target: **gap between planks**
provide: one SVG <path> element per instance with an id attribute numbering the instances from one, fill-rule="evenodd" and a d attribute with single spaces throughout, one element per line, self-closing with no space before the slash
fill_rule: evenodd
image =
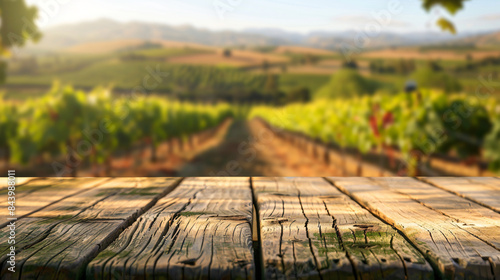
<path id="1" fill-rule="evenodd" d="M 251 190 L 252 198 L 253 211 L 252 216 L 252 239 L 254 243 L 254 259 L 255 275 L 255 279 L 264 279 L 265 275 L 265 270 L 262 251 L 263 251 L 262 243 L 261 230 L 261 223 L 259 217 L 260 217 L 258 204 L 253 184 L 253 177 L 249 177 L 249 182 Z"/>

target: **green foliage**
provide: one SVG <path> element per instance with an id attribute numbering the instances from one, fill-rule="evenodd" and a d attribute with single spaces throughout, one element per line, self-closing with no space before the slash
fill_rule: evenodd
<path id="1" fill-rule="evenodd" d="M 500 171 L 500 119 L 497 118 L 491 131 L 485 138 L 484 147 L 485 152 L 484 155 L 486 159 L 490 161 L 490 169 L 497 171 Z"/>
<path id="2" fill-rule="evenodd" d="M 226 57 L 230 57 L 232 56 L 232 52 L 231 49 L 224 49 L 223 52 L 223 56 Z"/>
<path id="3" fill-rule="evenodd" d="M 48 157 L 53 158 L 64 155 L 77 154 L 79 161 L 88 157 L 101 164 L 115 152 L 129 150 L 134 144 L 143 143 L 155 146 L 160 142 L 175 137 L 184 138 L 193 133 L 215 126 L 234 114 L 228 105 L 196 105 L 167 100 L 163 98 L 143 96 L 113 98 L 107 89 L 97 89 L 89 93 L 77 91 L 70 87 L 60 87 L 56 85 L 48 94 L 41 98 L 29 101 L 21 106 L 20 112 L 16 112 L 14 105 L 0 105 L 0 127 L 1 139 L 8 139 L 7 145 L 12 152 L 12 161 L 25 164 L 35 157 Z M 0 142 L 0 148 L 7 143 Z"/>
<path id="4" fill-rule="evenodd" d="M 389 61 L 379 60 L 375 60 L 370 62 L 369 66 L 371 73 L 395 74 L 407 75 L 413 72 L 416 68 L 415 62 L 412 60 L 399 59 L 401 60 Z"/>
<path id="5" fill-rule="evenodd" d="M 460 158 L 466 158 L 480 154 L 481 145 L 483 140 L 492 127 L 490 116 L 484 105 L 480 104 L 472 103 L 472 100 L 460 99 L 449 102 L 436 103 L 435 110 L 442 118 L 442 122 L 445 133 L 449 136 L 443 142 L 440 148 L 444 151 L 452 150 L 456 152 Z"/>
<path id="6" fill-rule="evenodd" d="M 478 70 L 479 72 L 480 68 L 491 66 L 494 68 L 500 66 L 500 57 L 496 57 L 490 56 L 492 57 L 487 57 L 477 60 L 473 60 L 472 58 L 468 59 L 465 63 L 457 65 L 451 69 L 453 70 L 453 71 L 458 73 L 461 72 L 468 72 L 473 73 L 476 77 Z"/>
<path id="7" fill-rule="evenodd" d="M 264 91 L 267 93 L 273 93 L 278 91 L 279 77 L 278 75 L 270 74 L 268 74 L 266 80 L 265 86 L 264 87 Z"/>
<path id="8" fill-rule="evenodd" d="M 304 74 L 291 73 L 287 73 L 282 75 L 281 73 L 279 81 L 280 85 L 280 89 L 286 91 L 290 91 L 300 87 L 304 87 L 308 88 L 311 92 L 315 92 L 329 81 L 330 77 L 329 75 Z"/>
<path id="9" fill-rule="evenodd" d="M 443 31 L 447 31 L 453 34 L 456 34 L 456 29 L 453 23 L 450 21 L 444 18 L 440 18 L 437 22 L 437 24 Z"/>
<path id="10" fill-rule="evenodd" d="M 123 61 L 163 61 L 167 58 L 172 57 L 186 55 L 192 55 L 197 54 L 210 53 L 210 51 L 198 49 L 190 48 L 167 48 L 158 47 L 154 48 L 147 48 L 135 49 L 132 51 L 119 51 L 119 58 Z"/>
<path id="11" fill-rule="evenodd" d="M 58 78 L 61 83 L 74 85 L 76 87 L 93 87 L 97 85 L 112 85 L 116 88 L 129 90 L 143 84 L 144 78 L 151 72 L 146 69 L 158 69 L 162 72 L 161 81 L 157 83 L 153 78 L 149 83 L 157 86 L 151 89 L 155 92 L 170 93 L 181 98 L 203 100 L 222 100 L 231 101 L 225 97 L 229 96 L 237 98 L 240 94 L 248 93 L 252 91 L 263 91 L 267 80 L 267 75 L 249 73 L 242 70 L 209 66 L 177 65 L 159 62 L 152 64 L 146 61 L 127 61 L 119 63 L 115 61 L 102 61 L 83 67 L 76 65 L 74 70 L 58 73 Z M 39 73 L 35 75 L 11 76 L 9 82 L 13 84 L 23 84 L 50 85 L 54 76 L 54 72 L 49 73 Z"/>
<path id="12" fill-rule="evenodd" d="M 127 48 L 125 49 L 140 50 L 147 50 L 156 49 L 160 49 L 162 48 L 162 44 L 160 43 L 158 43 L 147 41 L 137 46 L 135 46 Z"/>
<path id="13" fill-rule="evenodd" d="M 23 109 L 24 113 L 20 115 L 20 128 L 18 132 L 19 137 L 22 141 L 16 141 L 12 138 L 13 154 L 13 160 L 22 163 L 26 163 L 32 156 L 39 155 L 48 154 L 52 156 L 65 153 L 77 141 L 81 139 L 86 119 L 77 116 L 81 116 L 85 113 L 84 103 L 87 96 L 82 92 L 76 92 L 70 88 L 64 88 L 54 87 L 47 95 L 39 100 L 28 102 Z M 33 148 L 24 150 L 24 145 Z"/>
<path id="14" fill-rule="evenodd" d="M 454 14 L 459 10 L 463 8 L 463 3 L 468 0 L 423 0 L 423 7 L 428 11 L 433 7 L 437 5 L 439 5 L 443 7 L 451 13 Z"/>
<path id="15" fill-rule="evenodd" d="M 29 56 L 29 57 L 16 58 L 9 61 L 9 73 L 14 75 L 17 74 L 36 74 L 36 73 L 38 69 L 38 63 L 37 59 L 33 56 Z"/>
<path id="16" fill-rule="evenodd" d="M 16 138 L 17 134 L 17 128 L 19 123 L 18 120 L 18 111 L 15 106 L 6 103 L 0 102 L 0 149 L 6 154 L 6 158 L 9 157 L 9 142 Z"/>
<path id="17" fill-rule="evenodd" d="M 475 51 L 479 49 L 476 45 L 475 43 L 471 42 L 453 42 L 455 43 L 451 44 L 446 43 L 429 45 L 419 46 L 418 49 L 420 52 L 437 51 L 435 50 L 442 51 L 449 51 L 460 52 Z"/>
<path id="18" fill-rule="evenodd" d="M 435 6 L 441 6 L 445 8 L 449 13 L 454 14 L 463 8 L 464 2 L 468 0 L 422 0 L 424 9 L 428 11 Z M 443 31 L 448 31 L 453 34 L 456 34 L 456 30 L 454 25 L 450 20 L 443 18 L 438 19 L 437 24 Z"/>
<path id="19" fill-rule="evenodd" d="M 6 80 L 7 72 L 7 62 L 2 60 L 0 60 L 0 84 L 4 82 Z"/>
<path id="20" fill-rule="evenodd" d="M 34 23 L 38 12 L 36 8 L 27 6 L 24 0 L 20 0 L 10 1 L 6 0 L 4 1 L 0 1 L 0 56 L 6 53 L 11 48 L 16 46 L 21 48 L 29 39 L 36 41 L 40 39 L 41 34 L 38 28 Z M 0 60 L 0 84 L 4 83 L 6 78 L 6 70 L 7 66 L 6 62 Z"/>
<path id="21" fill-rule="evenodd" d="M 290 59 L 292 64 L 299 65 L 308 65 L 306 64 L 312 65 L 317 63 L 323 58 L 320 56 L 311 54 L 293 53 L 287 52 L 284 54 L 291 58 Z"/>
<path id="22" fill-rule="evenodd" d="M 349 69 L 342 69 L 334 74 L 328 83 L 315 93 L 315 98 L 328 98 L 349 97 L 353 97 L 357 95 L 361 95 L 372 94 L 379 88 L 379 84 L 375 81 L 364 77 L 355 70 Z"/>
<path id="23" fill-rule="evenodd" d="M 328 81 L 329 75 L 285 73 L 281 74 L 257 74 L 239 69 L 188 65 L 175 65 L 157 62 L 153 63 L 138 60 L 118 61 L 102 61 L 104 57 L 92 55 L 86 56 L 58 54 L 39 57 L 34 62 L 32 57 L 19 58 L 11 62 L 10 67 L 12 74 L 9 78 L 9 84 L 25 87 L 29 85 L 48 86 L 52 83 L 53 76 L 57 76 L 60 83 L 71 84 L 79 88 L 91 88 L 97 84 L 106 85 L 112 85 L 116 90 L 129 92 L 138 86 L 142 85 L 144 77 L 150 73 L 145 69 L 158 68 L 162 73 L 161 82 L 156 84 L 156 80 L 151 79 L 150 84 L 157 85 L 150 91 L 186 101 L 222 101 L 236 103 L 261 103 L 265 102 L 280 103 L 284 100 L 276 100 L 272 98 L 279 98 L 278 94 L 289 93 L 300 88 L 307 88 L 310 92 L 314 92 Z M 16 95 L 18 100 L 23 95 Z M 9 98 L 13 94 L 8 92 Z M 33 71 L 35 63 L 37 68 Z M 145 51 L 157 51 L 155 49 Z"/>
<path id="24" fill-rule="evenodd" d="M 31 39 L 36 41 L 41 37 L 41 33 L 35 25 L 34 21 L 37 17 L 38 12 L 36 8 L 27 6 L 24 0 L 18 0 L 14 1 L 0 1 L 0 13 L 1 17 L 0 32 L 0 53 L 11 47 L 18 46 L 23 46 L 27 40 Z"/>
<path id="25" fill-rule="evenodd" d="M 499 167 L 500 122 L 494 99 L 486 98 L 481 100 L 463 95 L 450 96 L 442 93 L 421 90 L 421 94 L 406 94 L 362 96 L 349 99 L 320 100 L 307 104 L 292 104 L 279 109 L 261 106 L 253 108 L 248 117 L 261 117 L 273 125 L 292 131 L 300 132 L 328 143 L 334 143 L 345 148 L 352 148 L 364 153 L 380 147 L 397 146 L 409 164 L 415 161 L 415 152 L 423 155 L 442 154 L 454 154 L 463 159 L 480 156 L 483 148 L 488 159 L 492 161 L 492 167 Z M 493 129 L 491 123 L 493 119 L 498 121 Z"/>
<path id="26" fill-rule="evenodd" d="M 299 87 L 301 88 L 296 88 L 289 92 L 286 98 L 286 103 L 301 102 L 309 102 L 311 99 L 311 97 L 309 89 L 305 87 Z"/>
<path id="27" fill-rule="evenodd" d="M 270 45 L 267 45 L 263 46 L 258 46 L 252 47 L 252 50 L 262 53 L 270 53 L 275 51 L 277 47 L 277 46 Z"/>
<path id="28" fill-rule="evenodd" d="M 455 92 L 459 92 L 462 88 L 458 80 L 452 76 L 442 71 L 433 70 L 430 66 L 426 66 L 419 69 L 413 74 L 413 77 L 418 84 L 419 87 L 440 89 L 448 93 Z"/>
<path id="29" fill-rule="evenodd" d="M 351 69 L 358 69 L 358 65 L 356 61 L 354 60 L 350 60 L 348 61 L 343 61 L 341 66 L 342 68 Z"/>

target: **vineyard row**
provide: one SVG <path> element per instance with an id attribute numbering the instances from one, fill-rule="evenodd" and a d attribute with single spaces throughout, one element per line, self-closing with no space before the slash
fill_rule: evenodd
<path id="1" fill-rule="evenodd" d="M 75 176 L 78 163 L 85 159 L 96 164 L 109 164 L 113 154 L 122 151 L 130 151 L 138 146 L 151 148 L 152 160 L 156 159 L 156 149 L 159 143 L 176 138 L 186 142 L 190 135 L 216 127 L 226 119 L 235 116 L 236 110 L 227 104 L 205 105 L 185 103 L 152 96 L 113 97 L 106 89 L 97 89 L 89 93 L 74 90 L 70 87 L 63 88 L 56 86 L 44 97 L 28 101 L 22 104 L 0 103 L 0 148 L 6 162 L 25 164 L 50 160 L 56 174 L 65 175 L 69 172 Z M 61 157 L 65 158 L 62 162 L 53 160 Z"/>
<path id="2" fill-rule="evenodd" d="M 337 148 L 341 151 L 346 151 L 358 158 L 379 155 L 385 157 L 391 169 L 403 174 L 414 175 L 422 174 L 422 168 L 430 166 L 430 162 L 438 158 L 447 158 L 456 160 L 483 170 L 485 165 L 493 171 L 500 171 L 500 106 L 494 98 L 482 98 L 464 95 L 456 95 L 452 96 L 432 91 L 422 91 L 414 94 L 377 95 L 341 100 L 320 100 L 306 104 L 293 104 L 278 109 L 264 106 L 254 107 L 249 118 L 259 117 L 274 127 L 308 137 L 317 141 Z M 396 166 L 398 160 L 403 163 L 404 168 Z"/>

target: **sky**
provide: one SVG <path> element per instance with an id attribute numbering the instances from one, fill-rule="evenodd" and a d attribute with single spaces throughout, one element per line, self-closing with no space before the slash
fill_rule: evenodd
<path id="1" fill-rule="evenodd" d="M 30 4 L 38 6 L 40 13 L 39 25 L 43 28 L 64 24 L 107 18 L 122 22 L 138 21 L 160 23 L 171 25 L 187 25 L 214 30 L 241 30 L 255 28 L 270 28 L 303 33 L 314 31 L 337 31 L 370 29 L 377 25 L 384 31 L 398 32 L 438 30 L 435 23 L 439 16 L 445 16 L 454 22 L 459 32 L 471 32 L 500 30 L 500 0 L 471 0 L 465 3 L 465 8 L 453 16 L 440 7 L 428 12 L 422 9 L 420 0 L 292 0 L 25 0 Z"/>

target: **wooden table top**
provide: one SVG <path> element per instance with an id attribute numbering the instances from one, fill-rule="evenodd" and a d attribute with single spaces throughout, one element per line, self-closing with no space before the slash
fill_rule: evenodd
<path id="1" fill-rule="evenodd" d="M 491 177 L 368 178 L 364 177 L 321 178 L 317 177 L 251 177 L 147 178 L 18 178 L 15 194 L 15 216 L 9 216 L 6 184 L 2 187 L 0 248 L 3 279 L 218 279 L 500 279 L 500 179 Z M 9 263 L 11 251 L 15 251 L 15 272 L 8 271 Z M 7 242 L 12 234 L 10 222 L 15 222 L 15 245 Z"/>

